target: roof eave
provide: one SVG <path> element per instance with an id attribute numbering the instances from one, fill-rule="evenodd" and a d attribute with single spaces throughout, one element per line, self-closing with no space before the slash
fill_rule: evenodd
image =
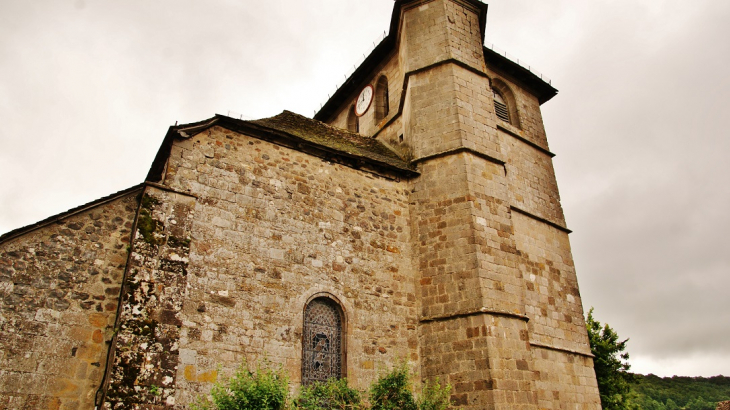
<path id="1" fill-rule="evenodd" d="M 559 92 L 553 86 L 528 69 L 513 61 L 501 54 L 487 47 L 483 47 L 485 60 L 488 67 L 503 72 L 518 81 L 532 92 L 537 98 L 541 105 L 553 98 Z"/>
<path id="2" fill-rule="evenodd" d="M 139 184 L 114 193 L 60 213 L 54 215 L 32 224 L 12 230 L 4 234 L 0 235 L 0 243 L 3 243 L 23 235 L 34 230 L 39 229 L 57 222 L 61 220 L 72 216 L 109 202 L 113 201 L 125 196 L 142 190 L 144 184 Z"/>
<path id="3" fill-rule="evenodd" d="M 144 181 L 157 183 L 162 181 L 165 166 L 170 155 L 173 142 L 175 138 L 188 138 L 200 132 L 209 128 L 217 122 L 217 116 L 199 122 L 181 125 L 170 126 L 156 155 Z"/>
<path id="4" fill-rule="evenodd" d="M 325 158 L 330 160 L 336 157 L 342 158 L 347 165 L 357 168 L 362 168 L 365 164 L 369 164 L 377 172 L 392 178 L 395 174 L 408 178 L 419 175 L 417 171 L 406 167 L 398 166 L 366 157 L 341 151 L 303 139 L 291 134 L 228 116 L 217 114 L 213 117 L 196 123 L 170 127 L 161 145 L 145 180 L 148 182 L 161 183 L 164 177 L 165 168 L 175 139 L 182 139 L 189 138 L 213 126 L 218 125 L 229 130 L 243 133 L 259 139 L 265 140 Z"/>

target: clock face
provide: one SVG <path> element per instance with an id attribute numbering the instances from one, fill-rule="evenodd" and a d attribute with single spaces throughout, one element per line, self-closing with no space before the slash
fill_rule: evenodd
<path id="1" fill-rule="evenodd" d="M 373 88 L 371 85 L 367 85 L 361 92 L 358 97 L 355 106 L 355 113 L 357 116 L 361 116 L 365 114 L 371 104 L 373 97 Z"/>

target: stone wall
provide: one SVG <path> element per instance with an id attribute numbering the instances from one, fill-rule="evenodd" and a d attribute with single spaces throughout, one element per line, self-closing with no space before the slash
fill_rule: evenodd
<path id="1" fill-rule="evenodd" d="M 405 126 L 408 144 L 413 147 L 413 158 L 417 159 L 458 149 L 467 148 L 498 159 L 502 158 L 487 79 L 454 64 L 443 64 L 418 73 L 409 77 L 407 100 L 410 110 L 419 114 L 410 116 L 410 120 Z"/>
<path id="2" fill-rule="evenodd" d="M 565 227 L 565 220 L 560 200 L 559 193 L 551 158 L 547 155 L 508 134 L 500 132 L 500 137 L 503 142 L 502 146 L 507 158 L 506 171 L 510 187 L 510 204 L 531 214 L 547 220 L 557 225 Z"/>
<path id="3" fill-rule="evenodd" d="M 538 408 L 554 410 L 571 409 L 601 409 L 600 400 L 598 393 L 592 358 L 585 355 L 532 346 L 532 363 L 535 374 L 538 404 Z"/>
<path id="4" fill-rule="evenodd" d="M 451 399 L 454 404 L 467 409 L 493 409 L 534 408 L 537 403 L 537 392 L 535 388 L 533 366 L 525 323 L 525 318 L 507 315 L 497 315 L 484 313 L 458 317 L 442 320 L 424 322 L 421 327 L 423 346 L 423 379 L 431 379 L 438 377 L 442 380 L 447 380 L 453 387 Z"/>
<path id="5" fill-rule="evenodd" d="M 478 16 L 475 9 L 463 2 L 455 1 L 434 0 L 414 2 L 404 7 L 403 14 L 403 34 L 401 38 L 401 52 L 405 72 L 411 72 L 439 62 L 451 59 L 456 59 L 479 70 L 483 70 L 484 64 Z"/>
<path id="6" fill-rule="evenodd" d="M 164 183 L 175 190 L 190 193 L 198 198 L 193 219 L 187 290 L 180 317 L 182 321 L 176 402 L 185 403 L 208 388 L 219 365 L 224 373 L 231 372 L 245 359 L 252 364 L 264 358 L 284 366 L 296 386 L 301 375 L 301 346 L 303 311 L 306 301 L 315 294 L 329 294 L 341 301 L 347 320 L 347 376 L 353 386 L 363 388 L 375 379 L 377 370 L 402 358 L 418 362 L 416 289 L 411 259 L 408 197 L 409 185 L 329 162 L 260 140 L 216 127 L 188 139 L 175 142 Z"/>
<path id="7" fill-rule="evenodd" d="M 567 233 L 516 212 L 512 212 L 512 220 L 514 221 L 516 244 L 521 257 L 520 268 L 524 276 L 526 312 L 530 319 L 531 341 L 541 344 L 590 354 L 585 326 L 581 301 Z"/>
<path id="8" fill-rule="evenodd" d="M 192 222 L 196 198 L 148 186 L 143 194 L 124 289 L 123 303 L 113 344 L 113 355 L 107 383 L 104 409 L 132 409 L 145 404 L 171 406 L 175 404 L 176 382 L 180 352 L 179 348 L 180 330 L 182 325 L 181 312 L 186 293 Z"/>
<path id="9" fill-rule="evenodd" d="M 122 278 L 126 263 L 133 220 L 137 206 L 138 191 L 78 212 L 0 244 L 0 408 L 89 409 L 94 407 L 95 395 L 102 379 L 117 310 Z"/>

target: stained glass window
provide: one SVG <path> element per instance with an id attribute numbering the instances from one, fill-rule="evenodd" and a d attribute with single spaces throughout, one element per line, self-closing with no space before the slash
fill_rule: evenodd
<path id="1" fill-rule="evenodd" d="M 308 385 L 319 381 L 323 382 L 333 377 L 338 378 L 342 377 L 342 315 L 340 307 L 333 301 L 327 298 L 316 298 L 307 305 L 304 315 L 303 358 L 302 369 L 302 384 Z"/>

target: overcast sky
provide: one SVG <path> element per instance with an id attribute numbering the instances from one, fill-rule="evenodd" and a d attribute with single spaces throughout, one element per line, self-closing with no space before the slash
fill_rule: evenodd
<path id="1" fill-rule="evenodd" d="M 730 207 L 728 113 L 730 101 L 730 2 L 722 0 L 498 0 L 490 2 L 485 39 L 549 76 L 560 94 L 542 107 L 567 221 L 585 309 L 595 306 L 595 317 L 615 328 L 628 342 L 634 372 L 663 375 L 730 375 Z M 177 0 L 1 0 L 0 13 L 0 234 L 142 182 L 169 126 L 233 112 L 251 118 L 269 117 L 287 109 L 310 117 L 382 37 L 390 22 L 392 0 L 205 1 Z"/>

